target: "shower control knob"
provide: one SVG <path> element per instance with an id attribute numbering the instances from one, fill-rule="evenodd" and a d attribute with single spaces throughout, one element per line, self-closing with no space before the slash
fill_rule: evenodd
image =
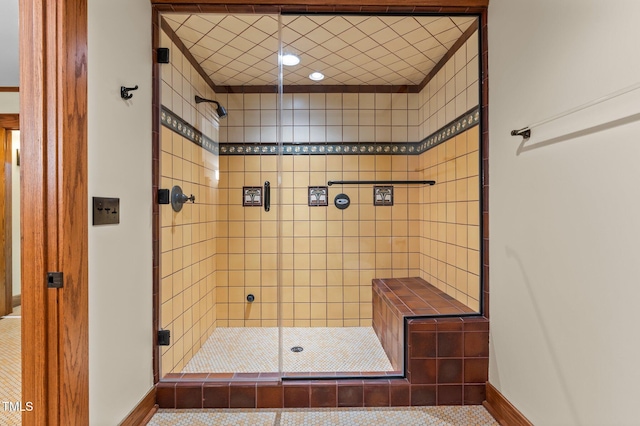
<path id="1" fill-rule="evenodd" d="M 252 294 L 247 295 L 247 298 L 246 298 L 249 303 L 253 302 L 255 300 L 255 296 Z"/>

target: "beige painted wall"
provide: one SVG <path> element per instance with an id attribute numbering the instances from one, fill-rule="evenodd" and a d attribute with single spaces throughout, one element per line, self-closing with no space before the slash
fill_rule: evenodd
<path id="1" fill-rule="evenodd" d="M 149 2 L 144 0 L 88 0 L 88 188 L 90 205 L 93 196 L 120 197 L 120 225 L 91 226 L 91 207 L 89 207 L 89 409 L 91 426 L 111 426 L 123 420 L 153 386 L 152 361 L 152 260 L 151 105 L 152 100 L 151 9 Z M 120 99 L 120 86 L 140 86 L 130 101 Z"/>
<path id="2" fill-rule="evenodd" d="M 511 130 L 521 128 L 639 82 L 640 64 L 637 50 L 639 2 L 623 0 L 602 1 L 492 0 L 489 7 L 490 136 L 490 245 L 491 291 L 490 382 L 536 425 L 630 425 L 638 423 L 637 400 L 640 371 L 640 342 L 637 331 L 639 246 L 636 239 L 640 232 L 638 186 L 640 179 L 638 134 L 640 127 L 636 117 L 607 125 L 607 121 L 620 119 L 640 113 L 638 91 L 533 129 L 532 138 L 523 144 L 521 138 L 509 136 Z M 585 133 L 580 132 L 600 124 L 606 125 Z"/>
<path id="3" fill-rule="evenodd" d="M 15 114 L 19 113 L 19 92 L 0 92 L 0 114 Z"/>

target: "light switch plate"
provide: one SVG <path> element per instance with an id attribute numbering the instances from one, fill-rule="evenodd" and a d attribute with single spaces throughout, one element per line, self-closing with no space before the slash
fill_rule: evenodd
<path id="1" fill-rule="evenodd" d="M 93 197 L 93 225 L 119 224 L 120 209 L 119 206 L 119 198 L 115 198 Z"/>

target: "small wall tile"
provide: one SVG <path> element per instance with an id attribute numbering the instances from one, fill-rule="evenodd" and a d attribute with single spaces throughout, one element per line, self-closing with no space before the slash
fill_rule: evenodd
<path id="1" fill-rule="evenodd" d="M 229 383 L 222 383 L 220 384 L 205 384 L 202 391 L 203 395 L 203 408 L 229 408 Z"/>
<path id="2" fill-rule="evenodd" d="M 364 407 L 378 407 L 389 406 L 389 383 L 383 383 L 377 384 L 369 383 L 370 384 L 364 383 Z"/>
<path id="3" fill-rule="evenodd" d="M 407 380 L 403 383 L 395 383 L 392 381 L 390 385 L 390 406 L 409 406 L 411 403 L 411 389 L 410 385 Z"/>
<path id="4" fill-rule="evenodd" d="M 464 383 L 485 383 L 488 379 L 488 358 L 468 358 L 464 360 Z"/>
<path id="5" fill-rule="evenodd" d="M 435 406 L 437 403 L 437 393 L 435 385 L 420 385 L 412 384 L 410 388 L 411 388 L 411 406 Z"/>
<path id="6" fill-rule="evenodd" d="M 363 394 L 364 392 L 362 383 L 358 384 L 339 382 L 337 387 L 338 397 L 338 407 L 362 407 L 364 404 L 364 398 Z"/>
<path id="7" fill-rule="evenodd" d="M 462 385 L 437 385 L 437 405 L 462 405 L 463 401 L 462 390 Z"/>
<path id="8" fill-rule="evenodd" d="M 237 383 L 231 383 L 230 387 L 229 408 L 256 408 L 256 383 L 243 383 L 239 382 Z"/>
<path id="9" fill-rule="evenodd" d="M 444 332 L 442 333 L 438 333 L 437 338 L 438 346 L 438 357 L 461 357 L 463 354 L 463 333 L 450 333 Z"/>
<path id="10" fill-rule="evenodd" d="M 280 385 L 265 385 L 258 383 L 257 386 L 257 408 L 281 408 L 283 405 L 283 387 Z"/>
<path id="11" fill-rule="evenodd" d="M 301 384 L 287 383 L 283 385 L 284 407 L 289 408 L 306 408 L 310 407 L 310 392 L 308 384 L 303 385 Z"/>
<path id="12" fill-rule="evenodd" d="M 202 384 L 198 383 L 182 382 L 178 382 L 175 390 L 176 398 L 176 408 L 180 409 L 191 408 L 203 408 L 202 388 Z"/>
<path id="13" fill-rule="evenodd" d="M 437 383 L 462 383 L 463 373 L 463 364 L 462 359 L 437 359 Z"/>
<path id="14" fill-rule="evenodd" d="M 464 385 L 464 399 L 463 401 L 464 405 L 479 405 L 483 403 L 486 399 L 486 384 L 480 385 Z"/>
<path id="15" fill-rule="evenodd" d="M 337 385 L 322 385 L 318 384 L 310 388 L 310 407 L 337 407 Z"/>
<path id="16" fill-rule="evenodd" d="M 464 332 L 464 357 L 489 357 L 489 347 L 488 343 L 489 339 L 489 332 Z"/>
<path id="17" fill-rule="evenodd" d="M 162 408 L 176 408 L 176 400 L 175 396 L 176 392 L 176 383 L 158 383 L 156 386 L 156 401 L 158 405 Z"/>

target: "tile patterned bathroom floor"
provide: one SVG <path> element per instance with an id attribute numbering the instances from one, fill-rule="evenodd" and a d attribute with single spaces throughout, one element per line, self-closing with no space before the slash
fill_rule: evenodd
<path id="1" fill-rule="evenodd" d="M 266 425 L 273 426 L 295 426 L 300 425 L 309 426 L 332 425 L 376 426 L 380 425 L 425 426 L 498 426 L 494 418 L 481 406 L 442 406 L 438 407 L 369 408 L 313 409 L 267 409 L 197 410 L 172 410 L 162 409 L 157 412 L 147 425 L 151 426 L 245 425 L 250 426 Z"/>
<path id="2" fill-rule="evenodd" d="M 283 371 L 288 372 L 338 372 L 371 371 L 379 372 L 394 371 L 372 327 L 283 327 Z M 235 372 L 239 373 L 278 372 L 278 328 L 241 327 L 221 328 L 216 329 L 198 352 L 184 368 L 182 373 L 214 373 Z M 290 350 L 293 346 L 301 346 L 304 351 L 295 353 Z"/>
<path id="3" fill-rule="evenodd" d="M 0 401 L 18 402 L 21 398 L 21 330 L 20 307 L 16 307 L 11 315 L 0 319 Z M 4 405 L 0 405 L 0 426 L 13 426 L 21 424 L 21 419 L 20 412 L 10 411 L 4 411 Z"/>

